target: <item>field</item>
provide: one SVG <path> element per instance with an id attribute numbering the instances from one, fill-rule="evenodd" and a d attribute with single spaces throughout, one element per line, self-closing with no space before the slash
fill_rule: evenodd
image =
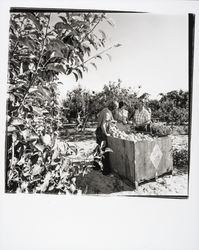
<path id="1" fill-rule="evenodd" d="M 77 186 L 81 189 L 83 194 L 95 194 L 118 195 L 153 195 L 176 195 L 181 196 L 187 195 L 188 185 L 188 166 L 180 168 L 174 168 L 174 172 L 173 175 L 166 175 L 159 177 L 157 181 L 153 180 L 140 184 L 137 190 L 135 190 L 134 186 L 126 180 L 121 178 L 117 174 L 113 173 L 105 177 L 100 171 L 96 171 L 91 169 L 89 173 L 83 177 L 77 178 Z M 84 161 L 88 154 L 95 148 L 96 144 L 95 140 L 94 127 L 86 130 L 85 134 L 73 134 L 72 132 L 68 140 L 69 145 L 76 147 L 79 153 L 77 158 L 73 157 L 73 160 Z M 182 147 L 188 144 L 188 135 L 172 135 L 173 148 Z"/>

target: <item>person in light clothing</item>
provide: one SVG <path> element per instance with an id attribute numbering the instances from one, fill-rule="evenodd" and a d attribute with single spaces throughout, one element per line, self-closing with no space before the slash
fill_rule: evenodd
<path id="1" fill-rule="evenodd" d="M 136 131 L 151 132 L 150 126 L 151 122 L 151 111 L 145 108 L 144 103 L 144 102 L 142 99 L 139 101 L 138 108 L 135 112 L 134 117 L 135 129 Z"/>
<path id="2" fill-rule="evenodd" d="M 128 115 L 128 110 L 126 110 L 127 104 L 125 102 L 121 101 L 119 103 L 119 107 L 115 112 L 114 117 L 117 122 L 117 126 L 121 131 L 125 131 L 125 132 L 127 131 Z"/>
<path id="3" fill-rule="evenodd" d="M 114 110 L 112 112 L 113 117 L 116 121 L 116 118 L 114 117 L 116 117 L 118 113 L 119 105 L 118 101 L 114 100 L 116 101 L 113 101 L 114 106 Z"/>

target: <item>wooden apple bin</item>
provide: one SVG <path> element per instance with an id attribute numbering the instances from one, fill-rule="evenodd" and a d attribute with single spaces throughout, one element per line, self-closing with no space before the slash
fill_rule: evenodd
<path id="1" fill-rule="evenodd" d="M 135 142 L 116 138 L 108 136 L 108 146 L 114 151 L 111 153 L 109 153 L 109 157 L 111 169 L 122 177 L 124 177 L 135 184 L 137 189 L 138 184 L 144 181 L 156 178 L 166 173 L 172 172 L 173 168 L 172 149 L 172 139 L 168 136 L 156 138 L 152 141 L 141 141 Z"/>

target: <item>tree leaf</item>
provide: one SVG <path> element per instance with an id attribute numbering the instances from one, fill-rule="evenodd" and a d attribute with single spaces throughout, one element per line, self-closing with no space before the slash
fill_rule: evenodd
<path id="1" fill-rule="evenodd" d="M 36 154 L 32 155 L 30 159 L 31 159 L 32 165 L 36 164 L 38 160 L 39 156 L 37 152 Z"/>
<path id="2" fill-rule="evenodd" d="M 97 55 L 96 58 L 102 59 L 102 56 L 101 55 Z"/>
<path id="3" fill-rule="evenodd" d="M 31 130 L 30 129 L 26 129 L 20 132 L 24 139 L 24 140 L 28 140 L 27 139 L 29 136 L 31 132 Z"/>
<path id="4" fill-rule="evenodd" d="M 47 69 L 55 71 L 55 72 L 60 73 L 66 74 L 66 71 L 63 65 L 58 63 L 50 63 L 47 65 Z"/>
<path id="5" fill-rule="evenodd" d="M 90 64 L 97 70 L 97 67 L 95 63 L 91 62 Z"/>
<path id="6" fill-rule="evenodd" d="M 103 169 L 103 164 L 101 160 L 94 160 L 95 164 L 96 162 L 98 166 L 102 169 Z"/>
<path id="7" fill-rule="evenodd" d="M 39 17 L 46 18 L 44 19 L 49 18 L 49 15 L 45 14 L 41 12 L 40 12 L 36 15 Z"/>
<path id="8" fill-rule="evenodd" d="M 10 92 L 9 96 L 9 100 L 13 103 L 15 102 L 15 98 L 14 94 L 11 94 Z"/>
<path id="9" fill-rule="evenodd" d="M 73 70 L 73 68 L 68 68 L 67 73 L 67 75 L 71 74 Z"/>
<path id="10" fill-rule="evenodd" d="M 46 50 L 55 51 L 60 51 L 58 52 L 62 53 L 61 51 L 62 49 L 66 49 L 66 46 L 64 42 L 58 39 L 51 39 L 49 43 L 48 43 L 46 47 L 48 49 Z"/>
<path id="11" fill-rule="evenodd" d="M 66 74 L 66 71 L 62 64 L 56 63 L 51 63 L 47 65 L 47 69 L 52 70 L 59 73 L 63 73 Z"/>
<path id="12" fill-rule="evenodd" d="M 49 146 L 53 143 L 52 142 L 51 138 L 49 134 L 44 134 L 46 135 L 42 136 L 42 140 L 45 145 Z"/>
<path id="13" fill-rule="evenodd" d="M 23 156 L 17 163 L 17 165 L 21 166 L 21 165 L 25 164 L 25 157 Z"/>
<path id="14" fill-rule="evenodd" d="M 104 40 L 106 39 L 106 35 L 104 31 L 100 29 L 99 30 L 100 34 L 101 33 L 103 41 Z"/>
<path id="15" fill-rule="evenodd" d="M 37 115 L 41 115 L 42 113 L 42 108 L 36 107 L 37 106 L 32 106 L 33 112 L 34 113 Z"/>
<path id="16" fill-rule="evenodd" d="M 39 85 L 38 87 L 37 85 L 37 87 L 40 92 L 42 96 L 43 97 L 44 97 L 49 101 L 51 101 L 50 94 L 48 89 L 43 87 Z"/>
<path id="17" fill-rule="evenodd" d="M 112 59 L 112 58 L 110 54 L 106 53 L 107 57 L 108 56 L 110 62 Z"/>
<path id="18" fill-rule="evenodd" d="M 64 57 L 63 53 L 59 50 L 54 50 L 56 51 L 53 51 L 50 57 L 53 58 L 53 57 L 57 57 L 64 58 Z"/>
<path id="19" fill-rule="evenodd" d="M 118 44 L 120 43 L 116 44 L 115 43 L 114 47 L 118 47 L 122 46 L 122 44 Z"/>
<path id="20" fill-rule="evenodd" d="M 49 172 L 48 172 L 45 177 L 44 180 L 43 184 L 39 187 L 39 189 L 41 192 L 45 192 L 47 189 L 49 185 L 51 177 L 52 177 L 52 174 Z"/>
<path id="21" fill-rule="evenodd" d="M 78 77 L 82 79 L 83 77 L 82 71 L 79 69 L 77 68 L 75 69 L 78 75 Z"/>
<path id="22" fill-rule="evenodd" d="M 88 67 L 84 66 L 86 65 L 81 65 L 81 66 L 83 70 L 84 71 L 88 72 Z"/>
<path id="23" fill-rule="evenodd" d="M 73 184 L 71 184 L 70 187 L 70 191 L 73 193 L 77 190 L 75 185 Z"/>
<path id="24" fill-rule="evenodd" d="M 10 133 L 18 130 L 17 129 L 15 126 L 11 125 L 9 127 L 8 125 L 7 132 Z"/>
<path id="25" fill-rule="evenodd" d="M 88 40 L 93 47 L 97 50 L 98 49 L 97 45 L 94 40 L 93 40 L 89 38 Z"/>
<path id="26" fill-rule="evenodd" d="M 109 24 L 110 25 L 113 27 L 115 26 L 115 24 L 113 20 L 114 19 L 108 18 L 105 19 Z"/>
<path id="27" fill-rule="evenodd" d="M 70 164 L 69 159 L 65 157 L 63 161 L 63 162 L 62 166 L 65 171 L 66 171 L 70 168 Z M 62 179 L 62 174 L 61 177 Z"/>
<path id="28" fill-rule="evenodd" d="M 74 74 L 76 81 L 78 81 L 78 74 L 74 72 L 71 72 Z"/>
<path id="29" fill-rule="evenodd" d="M 38 164 L 36 164 L 33 166 L 32 173 L 33 176 L 41 174 L 41 173 L 43 170 L 43 168 Z"/>
<path id="30" fill-rule="evenodd" d="M 27 17 L 32 21 L 37 29 L 40 30 L 42 29 L 42 27 L 39 21 L 34 14 L 30 13 L 26 13 Z"/>
<path id="31" fill-rule="evenodd" d="M 48 191 L 53 191 L 55 189 L 55 185 L 50 185 L 50 188 L 49 186 Z"/>
<path id="32" fill-rule="evenodd" d="M 45 146 L 40 143 L 36 143 L 35 145 L 34 143 L 35 149 L 36 147 L 39 151 L 43 152 L 45 148 Z"/>
<path id="33" fill-rule="evenodd" d="M 20 37 L 19 40 L 20 43 L 24 45 L 30 49 L 30 51 L 34 51 L 35 49 L 35 44 L 33 40 L 29 37 Z"/>
<path id="34" fill-rule="evenodd" d="M 73 31 L 73 29 L 69 23 L 68 22 L 66 18 L 62 16 L 59 16 L 59 18 L 61 18 L 64 23 L 65 27 L 64 25 L 64 29 L 67 29 Z M 73 33 L 76 34 L 76 33 L 77 32 Z"/>
<path id="35" fill-rule="evenodd" d="M 66 24 L 62 22 L 57 22 L 54 26 L 55 29 L 65 29 L 66 28 Z"/>
<path id="36" fill-rule="evenodd" d="M 79 53 L 78 55 L 82 63 L 83 61 L 84 63 L 84 58 L 82 53 Z"/>
<path id="37" fill-rule="evenodd" d="M 65 17 L 61 16 L 59 16 L 60 20 L 61 18 L 63 22 L 66 23 L 67 23 L 67 19 Z"/>
<path id="38" fill-rule="evenodd" d="M 86 52 L 88 55 L 89 57 L 91 54 L 91 49 L 92 48 L 88 47 L 86 48 Z"/>
<path id="39" fill-rule="evenodd" d="M 113 150 L 112 149 L 107 147 L 107 149 L 106 147 L 104 152 L 106 153 L 111 152 L 112 154 Z"/>
<path id="40" fill-rule="evenodd" d="M 30 129 L 26 129 L 22 131 L 21 132 L 22 135 L 26 141 L 33 141 L 39 139 L 39 137 L 35 132 Z"/>
<path id="41" fill-rule="evenodd" d="M 14 126 L 23 125 L 24 124 L 24 120 L 20 118 L 15 118 L 11 121 L 11 125 L 16 125 Z"/>

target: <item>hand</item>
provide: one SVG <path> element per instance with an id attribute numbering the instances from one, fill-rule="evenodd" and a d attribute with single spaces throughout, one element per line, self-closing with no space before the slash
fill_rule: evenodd
<path id="1" fill-rule="evenodd" d="M 145 126 L 151 123 L 149 122 L 151 121 L 147 121 L 145 122 L 138 126 Z"/>

